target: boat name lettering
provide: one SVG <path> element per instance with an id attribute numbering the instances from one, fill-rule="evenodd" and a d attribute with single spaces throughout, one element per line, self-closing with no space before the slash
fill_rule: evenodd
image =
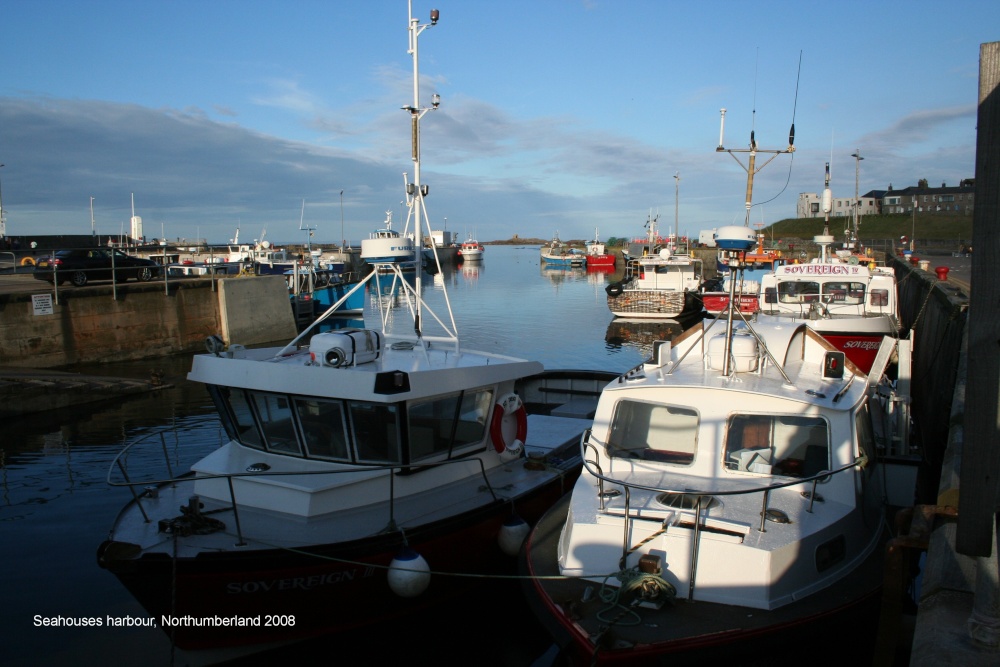
<path id="1" fill-rule="evenodd" d="M 844 342 L 843 347 L 845 349 L 878 350 L 881 345 L 881 341 L 852 340 Z"/>
<path id="2" fill-rule="evenodd" d="M 298 589 L 308 590 L 316 587 L 335 584 L 347 581 L 353 581 L 357 575 L 357 570 L 349 570 L 292 578 L 227 583 L 226 588 L 228 593 L 233 594 L 255 593 Z"/>
<path id="3" fill-rule="evenodd" d="M 782 273 L 793 275 L 799 274 L 806 275 L 843 275 L 856 274 L 860 273 L 860 267 L 854 265 L 808 264 L 803 265 L 787 265 L 780 268 Z"/>

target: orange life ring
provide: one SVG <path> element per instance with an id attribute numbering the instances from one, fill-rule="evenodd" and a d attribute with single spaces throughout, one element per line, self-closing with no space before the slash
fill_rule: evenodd
<path id="1" fill-rule="evenodd" d="M 24 256 L 20 262 L 20 265 L 23 267 L 32 266 L 36 264 L 33 258 L 29 256 Z"/>
<path id="2" fill-rule="evenodd" d="M 511 393 L 500 398 L 495 405 L 493 417 L 490 427 L 490 434 L 495 448 L 498 453 L 510 452 L 520 454 L 523 448 L 527 433 L 527 414 L 521 398 L 517 394 Z M 517 425 L 515 439 L 509 445 L 505 440 L 503 433 L 502 426 L 504 418 L 509 415 L 513 415 Z"/>

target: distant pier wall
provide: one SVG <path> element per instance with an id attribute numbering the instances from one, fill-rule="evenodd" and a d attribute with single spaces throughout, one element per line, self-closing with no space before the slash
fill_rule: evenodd
<path id="1" fill-rule="evenodd" d="M 221 335 L 225 341 L 248 345 L 289 339 L 297 333 L 284 279 L 280 275 L 219 279 L 188 279 L 171 281 L 166 288 L 162 282 L 118 284 L 116 299 L 111 284 L 79 289 L 60 287 L 56 304 L 51 286 L 40 282 L 38 291 L 33 294 L 0 294 L 0 366 L 35 368 L 57 368 L 75 365 L 160 357 L 180 353 L 204 350 L 204 340 L 211 335 Z"/>

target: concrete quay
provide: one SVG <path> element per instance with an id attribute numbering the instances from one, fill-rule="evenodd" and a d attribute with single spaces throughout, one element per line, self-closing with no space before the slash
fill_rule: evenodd
<path id="1" fill-rule="evenodd" d="M 82 288 L 54 287 L 25 273 L 0 274 L 0 367 L 50 369 L 76 365 L 161 357 L 174 354 L 204 350 L 205 338 L 218 334 L 228 343 L 234 341 L 248 345 L 292 338 L 297 333 L 286 284 L 282 276 L 197 277 L 173 278 L 145 283 L 100 283 Z"/>

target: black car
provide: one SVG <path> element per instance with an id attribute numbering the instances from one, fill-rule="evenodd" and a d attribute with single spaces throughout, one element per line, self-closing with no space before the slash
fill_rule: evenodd
<path id="1" fill-rule="evenodd" d="M 68 280 L 75 286 L 81 287 L 94 280 L 111 280 L 113 271 L 115 280 L 123 282 L 131 277 L 143 282 L 152 280 L 158 276 L 160 266 L 151 260 L 130 256 L 118 249 L 89 248 L 56 251 L 52 256 L 41 258 L 35 265 L 33 273 L 35 278 L 53 283 L 61 284 Z"/>

